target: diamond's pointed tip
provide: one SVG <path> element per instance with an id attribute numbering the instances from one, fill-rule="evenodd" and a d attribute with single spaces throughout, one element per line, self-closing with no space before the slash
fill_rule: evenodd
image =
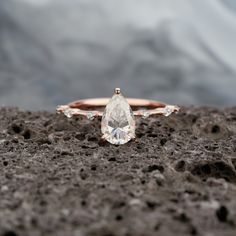
<path id="1" fill-rule="evenodd" d="M 121 94 L 121 89 L 119 88 L 115 88 L 114 93 L 118 95 L 119 94 Z"/>

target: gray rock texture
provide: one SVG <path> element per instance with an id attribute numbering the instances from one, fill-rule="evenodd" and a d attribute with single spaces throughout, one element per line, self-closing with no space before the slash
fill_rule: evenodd
<path id="1" fill-rule="evenodd" d="M 169 117 L 157 117 L 137 120 L 137 139 L 121 146 L 115 146 L 101 140 L 100 120 L 89 121 L 85 119 L 77 118 L 69 120 L 61 115 L 44 112 L 29 112 L 11 108 L 1 108 L 0 116 L 0 236 L 7 236 L 48 236 L 147 236 L 151 235 L 176 236 L 194 235 L 235 236 L 236 230 L 236 108 L 230 108 L 222 110 L 203 108 L 183 108 L 180 113 Z"/>

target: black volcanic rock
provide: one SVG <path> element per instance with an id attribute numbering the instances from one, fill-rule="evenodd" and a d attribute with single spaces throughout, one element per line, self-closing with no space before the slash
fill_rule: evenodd
<path id="1" fill-rule="evenodd" d="M 61 115 L 44 112 L 29 112 L 11 108 L 1 108 L 0 113 L 0 210 L 0 235 L 47 235 L 54 236 L 89 235 L 111 235 L 115 236 L 124 235 L 162 235 L 166 236 L 177 235 L 204 235 L 211 234 L 216 236 L 229 235 L 235 236 L 236 227 L 236 108 L 231 108 L 220 110 L 209 108 L 183 108 L 179 114 L 168 117 L 157 117 L 137 120 L 137 139 L 121 146 L 116 146 L 101 141 L 100 120 L 89 121 L 84 119 L 68 119 Z"/>

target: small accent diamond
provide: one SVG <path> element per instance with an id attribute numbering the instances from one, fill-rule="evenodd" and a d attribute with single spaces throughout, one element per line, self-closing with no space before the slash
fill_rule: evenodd
<path id="1" fill-rule="evenodd" d="M 142 113 L 142 118 L 145 119 L 149 117 L 150 115 L 150 114 L 147 110 L 143 110 Z"/>
<path id="2" fill-rule="evenodd" d="M 172 114 L 175 110 L 175 106 L 169 105 L 167 105 L 163 110 L 163 115 L 167 117 L 168 116 Z"/>
<path id="3" fill-rule="evenodd" d="M 64 110 L 64 115 L 68 117 L 69 118 L 70 118 L 75 114 L 80 111 L 80 109 L 72 108 L 68 108 Z"/>
<path id="4" fill-rule="evenodd" d="M 69 118 L 71 118 L 73 115 L 73 110 L 70 108 L 68 108 L 64 110 L 64 115 L 68 117 Z"/>
<path id="5" fill-rule="evenodd" d="M 93 120 L 95 116 L 94 112 L 90 111 L 92 112 L 88 112 L 87 115 L 86 115 L 89 120 Z"/>

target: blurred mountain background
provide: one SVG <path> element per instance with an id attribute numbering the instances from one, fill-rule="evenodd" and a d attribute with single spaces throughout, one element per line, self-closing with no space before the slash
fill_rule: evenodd
<path id="1" fill-rule="evenodd" d="M 39 110 L 53 110 L 57 104 L 63 104 L 81 98 L 111 96 L 115 87 L 121 87 L 125 96 L 134 97 L 141 97 L 161 100 L 172 104 L 228 106 L 236 105 L 236 0 L 216 0 L 212 1 L 198 0 L 96 0 L 0 0 L 0 105 L 17 106 L 24 109 Z"/>

